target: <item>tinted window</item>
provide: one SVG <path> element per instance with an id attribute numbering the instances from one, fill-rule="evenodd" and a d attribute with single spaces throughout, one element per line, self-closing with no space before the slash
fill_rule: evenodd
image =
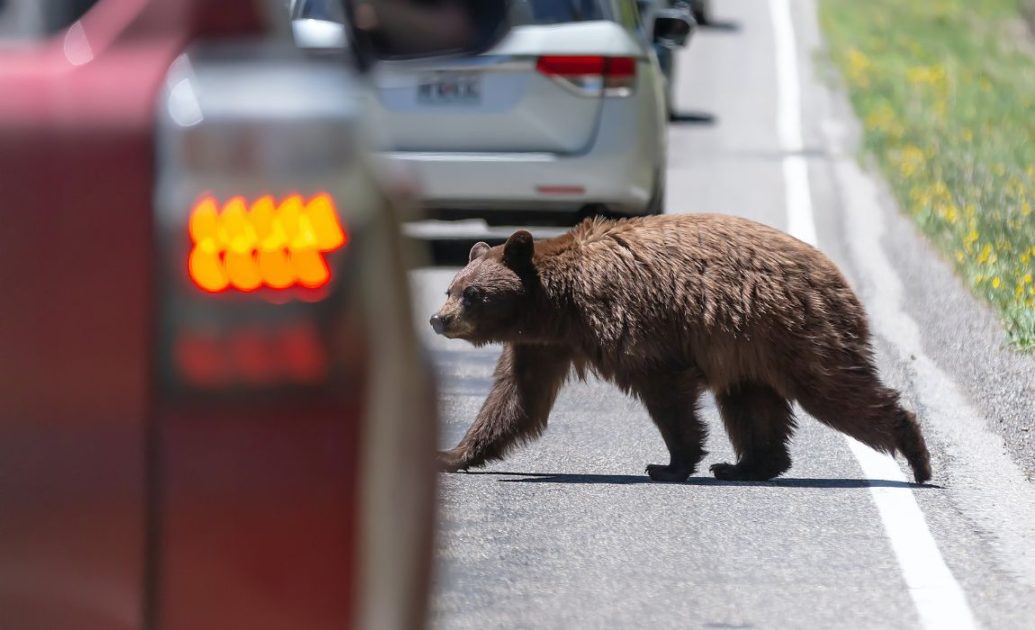
<path id="1" fill-rule="evenodd" d="M 524 24 L 552 24 L 611 19 L 610 10 L 610 4 L 608 0 L 511 0 L 511 25 L 516 26 Z"/>
<path id="2" fill-rule="evenodd" d="M 294 19 L 309 19 L 344 23 L 345 19 L 343 6 L 341 0 L 299 0 L 295 6 Z"/>
<path id="3" fill-rule="evenodd" d="M 0 38 L 30 39 L 44 37 L 66 28 L 82 17 L 99 0 L 0 0 Z"/>

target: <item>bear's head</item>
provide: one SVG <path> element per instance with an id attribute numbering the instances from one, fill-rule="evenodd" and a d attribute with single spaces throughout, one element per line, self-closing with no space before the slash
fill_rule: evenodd
<path id="1" fill-rule="evenodd" d="M 459 338 L 478 344 L 508 340 L 522 333 L 522 321 L 531 310 L 530 306 L 535 278 L 533 263 L 534 245 L 530 232 L 522 230 L 514 233 L 502 246 L 491 247 L 483 242 L 476 243 L 470 251 L 468 264 L 453 279 L 446 293 L 446 302 L 429 321 L 436 332 L 449 338 Z"/>

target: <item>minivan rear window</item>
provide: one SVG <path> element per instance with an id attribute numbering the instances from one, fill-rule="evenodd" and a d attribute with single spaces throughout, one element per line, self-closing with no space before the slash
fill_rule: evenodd
<path id="1" fill-rule="evenodd" d="M 343 25 L 345 21 L 344 9 L 341 0 L 298 0 L 294 7 L 293 16 L 294 19 L 308 19 L 335 22 Z"/>
<path id="2" fill-rule="evenodd" d="M 511 0 L 510 15 L 510 22 L 512 26 L 535 24 L 553 24 L 611 19 L 610 10 L 610 2 L 606 0 Z"/>

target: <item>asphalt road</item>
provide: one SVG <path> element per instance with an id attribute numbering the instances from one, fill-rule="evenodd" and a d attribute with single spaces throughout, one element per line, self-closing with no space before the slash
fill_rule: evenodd
<path id="1" fill-rule="evenodd" d="M 934 485 L 920 488 L 905 484 L 899 467 L 882 468 L 853 449 L 843 437 L 802 414 L 792 447 L 793 467 L 781 480 L 765 483 L 722 483 L 707 476 L 706 464 L 733 458 L 713 402 L 706 397 L 703 414 L 712 428 L 703 469 L 685 484 L 652 484 L 642 472 L 646 463 L 666 461 L 665 447 L 642 406 L 603 382 L 570 385 L 559 398 L 544 438 L 478 473 L 441 475 L 441 518 L 432 623 L 436 628 L 937 628 L 950 627 L 1035 628 L 1035 484 L 1033 480 L 1035 360 L 1006 350 L 995 317 L 964 290 L 946 265 L 896 211 L 880 181 L 856 164 L 856 127 L 835 82 L 824 77 L 814 5 L 804 0 L 790 5 L 792 39 L 773 18 L 784 2 L 716 1 L 720 27 L 702 30 L 680 60 L 677 102 L 687 121 L 671 127 L 667 211 L 739 214 L 795 233 L 786 195 L 804 181 L 818 245 L 843 267 L 870 312 L 883 375 L 920 414 L 933 458 Z M 498 350 L 433 337 L 427 324 L 456 268 L 436 267 L 414 271 L 415 317 L 440 371 L 443 447 L 453 446 L 475 416 L 488 388 Z M 777 121 L 788 106 L 787 94 L 799 95 L 802 147 L 791 146 Z M 789 85 L 779 67 L 781 38 L 800 79 Z M 792 176 L 787 163 L 803 159 L 807 170 Z"/>

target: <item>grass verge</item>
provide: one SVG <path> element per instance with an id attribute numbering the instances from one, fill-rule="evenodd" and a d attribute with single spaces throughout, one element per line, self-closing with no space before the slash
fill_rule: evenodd
<path id="1" fill-rule="evenodd" d="M 955 264 L 965 281 L 999 311 L 1013 346 L 1030 351 L 1035 350 L 1035 86 L 1035 57 L 1021 47 L 1020 0 L 866 0 L 821 0 L 820 17 L 835 62 L 845 78 L 854 108 L 865 129 L 865 148 L 875 156 L 902 207 Z"/>

